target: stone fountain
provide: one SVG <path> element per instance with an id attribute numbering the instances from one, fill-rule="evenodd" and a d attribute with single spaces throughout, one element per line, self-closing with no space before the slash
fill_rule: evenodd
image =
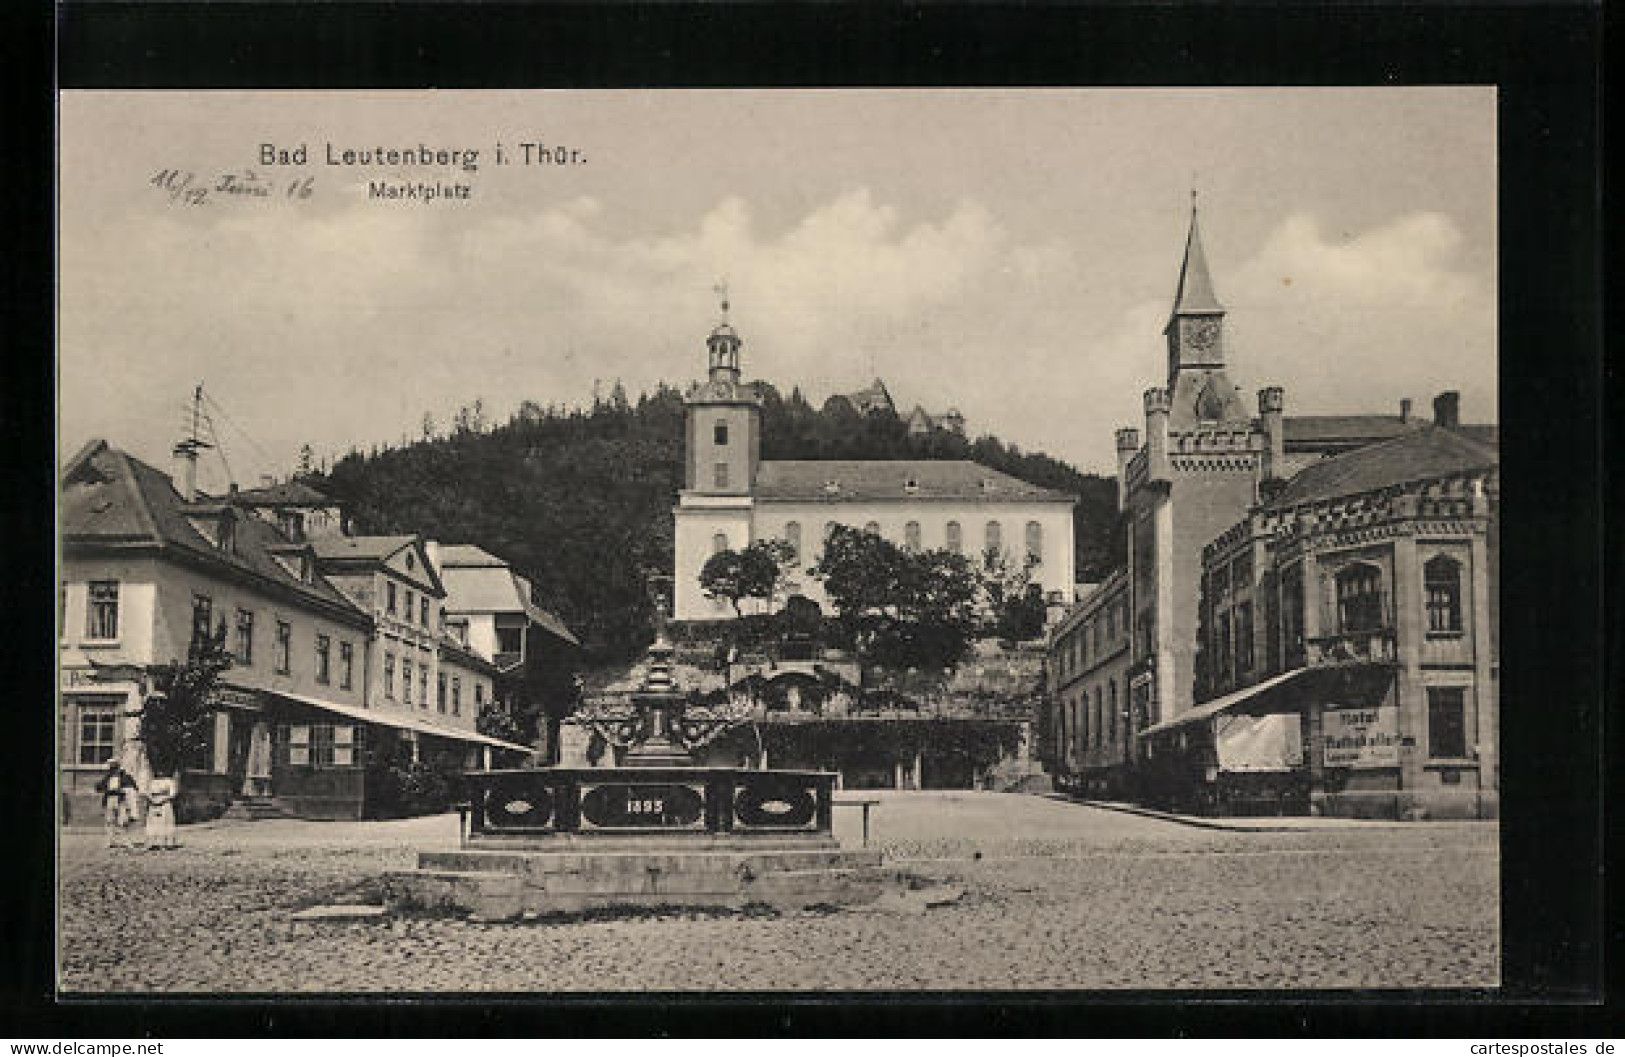
<path id="1" fill-rule="evenodd" d="M 673 650 L 660 626 L 640 686 L 629 694 L 589 701 L 576 716 L 622 752 L 618 766 L 489 770 L 466 773 L 470 817 L 457 851 L 420 851 L 417 869 L 386 875 L 385 885 L 392 908 L 452 908 L 482 920 L 512 920 L 525 915 L 613 907 L 770 905 L 784 907 L 870 902 L 881 893 L 879 852 L 842 850 L 831 832 L 834 772 L 697 766 L 691 753 L 751 714 L 739 704 L 700 708 L 675 682 L 671 661 Z"/>

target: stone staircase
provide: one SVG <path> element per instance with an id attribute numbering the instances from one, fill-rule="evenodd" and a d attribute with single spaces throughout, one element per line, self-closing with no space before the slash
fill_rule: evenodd
<path id="1" fill-rule="evenodd" d="M 248 796 L 236 799 L 224 814 L 223 819 L 237 821 L 255 821 L 267 819 L 278 819 L 291 817 L 270 796 Z"/>

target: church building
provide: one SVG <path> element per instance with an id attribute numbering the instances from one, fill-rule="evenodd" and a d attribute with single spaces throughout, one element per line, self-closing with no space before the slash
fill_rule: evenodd
<path id="1" fill-rule="evenodd" d="M 800 594 L 826 606 L 821 584 L 806 572 L 822 558 L 822 542 L 837 524 L 873 532 L 909 550 L 945 550 L 977 556 L 990 549 L 1004 553 L 1014 565 L 1032 559 L 1032 582 L 1039 584 L 1053 606 L 1073 602 L 1074 566 L 1073 508 L 1076 497 L 1033 485 L 968 460 L 888 460 L 764 461 L 760 460 L 762 398 L 755 384 L 741 381 L 741 338 L 726 320 L 727 301 L 722 302 L 724 317 L 708 337 L 709 376 L 687 393 L 685 480 L 675 512 L 674 617 L 679 620 L 716 620 L 733 616 L 730 604 L 704 595 L 698 578 L 708 558 L 724 550 L 740 550 L 756 540 L 774 538 L 789 543 L 794 561 L 781 599 Z"/>

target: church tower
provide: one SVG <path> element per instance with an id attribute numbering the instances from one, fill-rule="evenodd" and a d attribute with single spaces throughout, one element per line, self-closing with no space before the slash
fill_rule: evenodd
<path id="1" fill-rule="evenodd" d="M 707 338 L 708 374 L 706 381 L 693 388 L 685 398 L 687 413 L 685 490 L 702 495 L 745 496 L 751 494 L 759 461 L 761 398 L 754 386 L 741 381 L 740 355 L 742 340 L 728 321 L 729 304 L 725 290 L 721 290 L 720 320 Z"/>
<path id="2" fill-rule="evenodd" d="M 1211 424 L 1246 422 L 1250 417 L 1238 392 L 1225 373 L 1224 309 L 1214 293 L 1200 234 L 1197 212 L 1193 194 L 1189 231 L 1171 314 L 1163 333 L 1167 343 L 1168 360 L 1169 426 L 1175 430 Z"/>

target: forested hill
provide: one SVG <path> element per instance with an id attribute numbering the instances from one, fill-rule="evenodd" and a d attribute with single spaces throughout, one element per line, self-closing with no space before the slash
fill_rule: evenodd
<path id="1" fill-rule="evenodd" d="M 666 386 L 630 402 L 618 383 L 608 398 L 596 398 L 590 408 L 545 408 L 527 401 L 505 425 L 486 424 L 478 406 L 463 410 L 449 430 L 436 430 L 426 416 L 421 440 L 398 447 L 350 453 L 310 481 L 346 504 L 360 533 L 420 533 L 442 541 L 475 543 L 505 558 L 538 586 L 539 602 L 559 615 L 586 644 L 592 663 L 628 658 L 648 640 L 649 616 L 648 576 L 669 573 L 672 564 L 673 508 L 682 481 L 684 409 L 679 391 Z M 911 439 L 898 417 L 882 414 L 861 418 L 840 400 L 827 412 L 813 408 L 797 390 L 785 397 L 764 385 L 763 459 L 971 459 L 1035 484 L 1078 496 L 1075 519 L 1078 577 L 1095 580 L 1115 561 L 1115 483 L 1041 454 L 1025 453 L 990 436 L 969 441 L 946 432 Z"/>

